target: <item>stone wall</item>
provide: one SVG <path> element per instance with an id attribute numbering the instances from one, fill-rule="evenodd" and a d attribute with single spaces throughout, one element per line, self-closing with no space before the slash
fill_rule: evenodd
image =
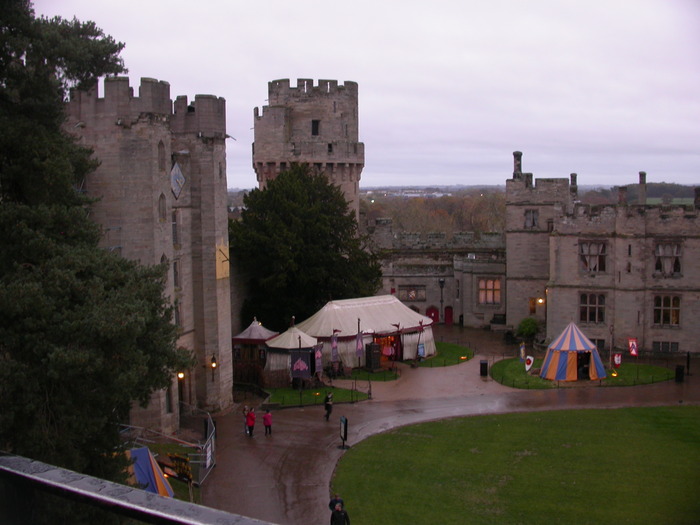
<path id="1" fill-rule="evenodd" d="M 227 197 L 225 155 L 225 100 L 208 95 L 198 95 L 189 105 L 186 97 L 178 97 L 173 108 L 169 83 L 143 77 L 136 97 L 126 77 L 111 77 L 104 80 L 104 96 L 100 98 L 96 87 L 89 91 L 72 91 L 67 107 L 66 130 L 77 135 L 82 144 L 93 148 L 101 166 L 86 179 L 84 188 L 89 196 L 100 199 L 92 206 L 92 218 L 104 228 L 103 246 L 133 260 L 150 265 L 167 261 L 171 268 L 165 292 L 177 306 L 180 335 L 178 345 L 193 350 L 199 365 L 188 372 L 182 386 L 174 379 L 170 389 L 155 393 L 147 409 L 133 408 L 132 424 L 168 431 L 177 429 L 179 401 L 216 411 L 232 404 L 231 380 L 230 287 L 228 269 L 221 261 L 228 258 Z M 218 367 L 213 380 L 210 372 L 211 356 L 216 356 Z"/>
<path id="2" fill-rule="evenodd" d="M 358 83 L 347 81 L 341 86 L 336 80 L 319 80 L 317 85 L 310 79 L 297 79 L 297 87 L 291 87 L 288 78 L 268 82 L 268 105 L 254 109 L 254 129 L 253 164 L 260 188 L 294 164 L 308 164 L 317 172 L 325 174 L 332 183 L 340 187 L 353 211 L 359 216 L 359 183 L 364 165 L 364 145 L 359 140 L 358 99 Z"/>

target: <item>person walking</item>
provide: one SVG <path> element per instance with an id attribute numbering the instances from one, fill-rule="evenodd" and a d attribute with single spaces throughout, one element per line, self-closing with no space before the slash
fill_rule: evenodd
<path id="1" fill-rule="evenodd" d="M 255 426 L 256 416 L 254 408 L 250 408 L 246 416 L 246 424 L 248 431 L 248 435 L 249 437 L 253 437 L 254 426 Z"/>
<path id="2" fill-rule="evenodd" d="M 330 525 L 350 525 L 350 521 L 348 513 L 344 510 L 343 506 L 339 503 L 337 503 L 331 515 Z"/>
<path id="3" fill-rule="evenodd" d="M 344 506 L 344 501 L 338 493 L 335 493 L 329 502 L 329 510 L 333 511 L 338 503 L 342 506 Z"/>
<path id="4" fill-rule="evenodd" d="M 265 409 L 267 410 L 263 416 L 263 422 L 265 430 L 265 436 L 271 436 L 272 432 L 272 416 L 269 409 Z"/>
<path id="5" fill-rule="evenodd" d="M 325 412 L 325 417 L 326 421 L 329 421 L 329 418 L 331 414 L 333 407 L 333 396 L 332 392 L 330 392 L 326 394 L 324 401 L 324 405 L 326 413 Z"/>

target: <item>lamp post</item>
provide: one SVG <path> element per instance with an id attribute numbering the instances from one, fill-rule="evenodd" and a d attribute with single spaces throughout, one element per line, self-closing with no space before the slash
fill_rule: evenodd
<path id="1" fill-rule="evenodd" d="M 443 322 L 444 320 L 444 316 L 443 305 L 444 301 L 443 294 L 444 290 L 445 280 L 444 278 L 439 278 L 438 282 L 440 287 L 440 317 L 439 321 L 441 318 Z"/>

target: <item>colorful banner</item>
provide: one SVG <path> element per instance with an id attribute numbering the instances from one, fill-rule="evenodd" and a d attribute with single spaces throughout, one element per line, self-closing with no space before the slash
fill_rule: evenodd
<path id="1" fill-rule="evenodd" d="M 613 363 L 615 368 L 619 368 L 621 364 L 622 360 L 622 354 L 620 353 L 615 353 L 613 356 Z"/>
<path id="2" fill-rule="evenodd" d="M 290 350 L 291 362 L 291 372 L 292 378 L 296 378 L 307 379 L 311 377 L 311 352 L 307 350 Z"/>
<path id="3" fill-rule="evenodd" d="M 356 338 L 356 354 L 359 360 L 360 359 L 361 359 L 364 353 L 363 340 L 362 332 L 358 332 Z"/>
<path id="4" fill-rule="evenodd" d="M 335 363 L 339 361 L 338 344 L 336 331 L 334 330 L 331 340 L 331 361 Z"/>
<path id="5" fill-rule="evenodd" d="M 322 361 L 322 352 L 323 344 L 318 344 L 313 348 L 315 359 L 315 369 L 317 373 L 321 372 L 323 368 Z"/>
<path id="6" fill-rule="evenodd" d="M 638 356 L 638 343 L 637 338 L 629 338 L 628 341 L 628 345 L 629 351 L 632 356 Z"/>

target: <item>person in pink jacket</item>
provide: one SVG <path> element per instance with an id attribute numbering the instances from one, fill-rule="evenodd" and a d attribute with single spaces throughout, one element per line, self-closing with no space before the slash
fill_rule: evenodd
<path id="1" fill-rule="evenodd" d="M 265 436 L 271 435 L 272 433 L 272 416 L 269 409 L 265 409 L 267 410 L 263 416 L 263 422 L 265 430 Z"/>
<path id="2" fill-rule="evenodd" d="M 246 424 L 248 428 L 248 433 L 249 437 L 253 437 L 253 433 L 256 419 L 256 416 L 254 408 L 250 408 L 250 409 L 246 416 Z"/>

